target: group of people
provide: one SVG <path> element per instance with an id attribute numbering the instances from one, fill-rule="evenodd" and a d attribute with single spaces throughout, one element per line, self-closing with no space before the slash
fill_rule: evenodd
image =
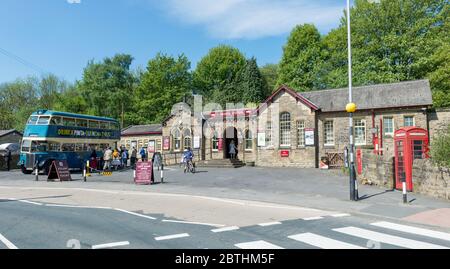
<path id="1" fill-rule="evenodd" d="M 115 170 L 119 169 L 128 168 L 128 160 L 130 160 L 130 165 L 133 169 L 138 161 L 139 161 L 136 147 L 133 146 L 130 151 L 123 146 L 119 148 L 121 149 L 115 148 L 114 150 L 110 147 L 105 148 L 103 151 L 103 156 L 100 161 L 102 161 L 102 165 L 99 165 L 97 160 L 98 158 L 96 149 L 93 149 L 90 157 L 91 161 L 90 167 L 96 169 L 100 167 L 104 170 L 111 170 L 113 167 Z M 151 152 L 147 152 L 145 148 L 142 147 L 139 152 L 140 157 L 140 161 L 144 162 L 148 161 L 148 158 Z M 152 160 L 155 165 L 160 169 L 162 161 L 162 156 L 158 153 L 154 153 Z"/>

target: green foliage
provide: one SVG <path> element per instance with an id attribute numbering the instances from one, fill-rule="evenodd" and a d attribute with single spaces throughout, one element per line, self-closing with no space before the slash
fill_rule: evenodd
<path id="1" fill-rule="evenodd" d="M 357 86 L 428 78 L 431 84 L 436 108 L 450 105 L 449 53 L 450 35 L 449 28 L 450 6 L 448 0 L 382 0 L 377 3 L 372 3 L 365 0 L 356 0 L 351 12 L 353 70 L 353 83 Z M 288 39 L 280 66 L 278 84 L 286 84 L 300 91 L 314 89 L 337 88 L 348 86 L 347 43 L 347 22 L 345 14 L 341 19 L 341 25 L 321 38 L 314 26 L 306 24 L 295 28 Z"/>
<path id="2" fill-rule="evenodd" d="M 450 168 L 450 157 L 449 159 L 450 153 L 450 126 L 448 126 L 448 128 L 440 133 L 435 137 L 433 138 L 431 146 L 431 151 L 430 151 L 432 159 L 433 162 L 438 165 L 441 166 Z"/>
<path id="3" fill-rule="evenodd" d="M 130 70 L 130 66 L 133 60 L 132 56 L 124 54 L 118 54 L 111 58 L 105 58 L 102 62 L 96 63 L 92 61 L 89 62 L 83 73 L 83 79 L 77 83 L 77 87 L 86 101 L 88 108 L 88 113 L 99 116 L 108 116 L 117 119 L 121 119 L 122 125 L 127 125 L 124 118 L 132 99 L 134 89 L 133 87 L 135 78 Z"/>
<path id="4" fill-rule="evenodd" d="M 267 64 L 259 69 L 267 86 L 267 88 L 266 97 L 270 95 L 273 91 L 277 89 L 280 85 L 277 84 L 278 72 L 278 64 Z"/>
<path id="5" fill-rule="evenodd" d="M 301 91 L 305 91 L 313 89 L 316 78 L 316 74 L 318 71 L 316 67 L 320 65 L 322 51 L 321 44 L 321 37 L 319 32 L 315 26 L 310 24 L 305 24 L 300 26 L 295 27 L 290 36 L 286 45 L 283 50 L 283 57 L 280 63 L 278 80 L 277 84 L 284 84 L 297 90 Z"/>
<path id="6" fill-rule="evenodd" d="M 181 55 L 176 58 L 159 53 L 152 59 L 148 62 L 147 71 L 141 74 L 141 82 L 136 91 L 136 98 L 133 103 L 137 106 L 137 112 L 133 115 L 129 115 L 134 123 L 159 123 L 170 114 L 173 105 L 179 102 L 182 102 L 184 97 L 191 94 L 192 84 L 192 76 L 189 71 L 190 67 L 190 63 L 188 59 L 185 55 Z"/>
<path id="7" fill-rule="evenodd" d="M 236 87 L 235 91 L 237 94 L 235 97 L 236 101 L 243 102 L 244 104 L 251 103 L 260 103 L 265 99 L 267 91 L 267 85 L 258 67 L 257 62 L 255 58 L 250 58 L 252 59 L 247 60 L 245 66 L 239 73 L 237 77 Z"/>
<path id="8" fill-rule="evenodd" d="M 239 73 L 246 65 L 246 60 L 243 54 L 237 49 L 230 46 L 222 45 L 211 49 L 207 55 L 203 57 L 197 65 L 193 75 L 193 83 L 196 94 L 202 94 L 207 101 L 214 102 L 224 105 L 227 101 L 232 103 L 235 99 L 236 93 L 236 80 Z"/>

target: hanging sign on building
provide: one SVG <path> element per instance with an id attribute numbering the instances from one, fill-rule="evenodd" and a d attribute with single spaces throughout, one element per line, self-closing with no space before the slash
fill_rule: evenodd
<path id="1" fill-rule="evenodd" d="M 199 149 L 200 147 L 200 137 L 198 136 L 194 136 L 194 138 L 193 145 L 194 149 Z"/>
<path id="2" fill-rule="evenodd" d="M 266 145 L 266 134 L 264 133 L 258 133 L 258 146 L 261 147 L 265 147 Z"/>
<path id="3" fill-rule="evenodd" d="M 155 152 L 155 142 L 156 141 L 153 140 L 149 141 L 148 146 L 148 152 L 153 153 Z"/>
<path id="4" fill-rule="evenodd" d="M 164 137 L 163 140 L 163 150 L 170 150 L 170 137 Z"/>
<path id="5" fill-rule="evenodd" d="M 305 145 L 308 146 L 314 146 L 315 144 L 315 139 L 314 135 L 315 129 L 313 128 L 306 128 L 305 131 Z"/>

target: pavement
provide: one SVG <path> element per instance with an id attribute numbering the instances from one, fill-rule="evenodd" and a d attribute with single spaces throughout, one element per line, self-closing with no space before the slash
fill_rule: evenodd
<path id="1" fill-rule="evenodd" d="M 450 240 L 450 202 L 415 194 L 409 194 L 409 204 L 403 204 L 401 192 L 370 186 L 360 186 L 359 192 L 362 199 L 357 202 L 348 201 L 348 178 L 333 172 L 313 169 L 244 167 L 237 169 L 223 169 L 215 168 L 201 169 L 195 174 L 184 174 L 179 167 L 168 167 L 164 173 L 164 184 L 160 183 L 160 171 L 155 174 L 156 185 L 137 185 L 133 183 L 133 170 L 114 172 L 112 176 L 91 175 L 85 183 L 80 174 L 74 173 L 72 182 L 47 182 L 44 175 L 40 175 L 40 181 L 35 181 L 33 175 L 23 175 L 20 171 L 0 172 L 0 248 L 215 248 L 428 248 L 448 248 Z"/>

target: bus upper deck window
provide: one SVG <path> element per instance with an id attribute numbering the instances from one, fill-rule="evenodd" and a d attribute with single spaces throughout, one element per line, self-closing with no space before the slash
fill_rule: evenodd
<path id="1" fill-rule="evenodd" d="M 76 119 L 67 118 L 63 118 L 63 125 L 66 126 L 72 127 L 76 127 L 75 120 Z"/>
<path id="2" fill-rule="evenodd" d="M 101 128 L 102 129 L 109 129 L 109 123 L 107 122 L 100 122 Z"/>
<path id="3" fill-rule="evenodd" d="M 50 117 L 48 116 L 40 116 L 38 121 L 37 124 L 40 125 L 48 125 L 50 120 Z"/>
<path id="4" fill-rule="evenodd" d="M 50 125 L 61 125 L 61 117 L 52 117 L 50 121 Z"/>
<path id="5" fill-rule="evenodd" d="M 76 122 L 78 127 L 87 127 L 88 125 L 88 124 L 87 120 L 81 119 L 77 119 Z"/>
<path id="6" fill-rule="evenodd" d="M 95 129 L 99 129 L 99 122 L 97 121 L 89 121 L 89 128 Z"/>
<path id="7" fill-rule="evenodd" d="M 34 125 L 36 124 L 38 120 L 38 116 L 31 116 L 28 121 L 27 124 Z"/>

